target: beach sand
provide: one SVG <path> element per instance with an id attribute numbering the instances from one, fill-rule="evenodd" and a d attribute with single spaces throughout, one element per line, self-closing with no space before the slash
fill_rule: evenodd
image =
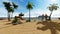
<path id="1" fill-rule="evenodd" d="M 14 25 L 8 23 L 12 23 L 6 20 L 0 20 L 0 34 L 51 34 L 51 31 L 49 29 L 45 31 L 39 30 L 37 30 L 38 25 L 39 27 L 43 26 L 45 26 L 41 24 L 37 25 L 36 24 L 38 21 L 33 22 L 35 21 L 29 22 L 26 23 L 26 22 L 22 24 Z M 60 21 L 58 20 L 54 20 L 54 21 L 59 23 Z M 59 31 L 57 32 L 60 34 Z"/>

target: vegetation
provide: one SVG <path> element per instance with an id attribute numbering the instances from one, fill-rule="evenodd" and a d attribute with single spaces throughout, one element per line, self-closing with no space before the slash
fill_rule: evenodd
<path id="1" fill-rule="evenodd" d="M 12 2 L 13 5 L 10 4 L 10 2 L 3 2 L 4 5 L 8 12 L 8 21 L 10 21 L 10 13 L 13 13 L 14 12 L 14 8 L 15 9 L 19 6 L 16 5 Z M 14 7 L 11 7 L 12 6 Z"/>
<path id="2" fill-rule="evenodd" d="M 17 25 L 17 21 L 18 21 L 17 17 L 15 16 L 13 21 L 12 22 L 13 25 Z"/>
<path id="3" fill-rule="evenodd" d="M 33 4 L 29 2 L 28 3 L 26 7 L 28 10 L 29 8 L 29 23 L 31 21 L 30 18 L 30 10 L 33 9 Z"/>
<path id="4" fill-rule="evenodd" d="M 58 8 L 57 4 L 49 4 L 51 5 L 47 8 L 51 11 L 50 15 L 49 20 L 51 20 L 51 16 L 53 12 L 53 10 L 57 10 L 59 7 Z"/>
<path id="5" fill-rule="evenodd" d="M 22 12 L 18 15 L 20 16 L 24 16 L 24 14 Z"/>

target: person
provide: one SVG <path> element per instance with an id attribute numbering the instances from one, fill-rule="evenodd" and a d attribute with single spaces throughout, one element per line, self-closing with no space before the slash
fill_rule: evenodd
<path id="1" fill-rule="evenodd" d="M 17 16 L 15 16 L 12 22 L 13 25 L 16 25 L 17 23 Z"/>
<path id="2" fill-rule="evenodd" d="M 17 18 L 17 22 L 18 24 L 22 24 L 22 23 L 20 18 Z"/>
<path id="3" fill-rule="evenodd" d="M 44 19 L 44 14 L 42 14 L 42 22 Z"/>
<path id="4" fill-rule="evenodd" d="M 45 15 L 45 19 L 47 22 L 47 17 L 48 17 L 46 13 Z"/>

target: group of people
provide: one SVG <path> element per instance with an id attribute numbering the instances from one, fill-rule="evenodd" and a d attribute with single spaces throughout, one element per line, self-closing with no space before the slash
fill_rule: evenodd
<path id="1" fill-rule="evenodd" d="M 22 17 L 20 16 L 15 16 L 12 22 L 13 25 L 19 24 L 23 23 L 19 20 L 22 20 Z"/>
<path id="2" fill-rule="evenodd" d="M 49 20 L 49 18 L 47 14 L 43 15 L 45 14 L 42 14 L 42 21 L 44 21 L 45 19 L 45 21 Z"/>

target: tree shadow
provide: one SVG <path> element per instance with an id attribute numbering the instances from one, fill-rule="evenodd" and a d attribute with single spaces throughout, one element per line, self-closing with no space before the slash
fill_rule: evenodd
<path id="1" fill-rule="evenodd" d="M 9 25 L 13 23 L 7 23 L 3 25 Z"/>
<path id="2" fill-rule="evenodd" d="M 13 25 L 7 25 L 9 26 L 4 25 L 6 26 L 0 28 L 1 29 L 8 28 L 9 27 L 13 27 Z"/>
<path id="3" fill-rule="evenodd" d="M 2 29 L 6 28 L 15 26 L 17 25 L 12 25 L 12 23 L 8 23 L 4 24 L 1 28 L 0 26 L 0 29 Z"/>
<path id="4" fill-rule="evenodd" d="M 13 24 L 13 23 L 7 23 L 2 25 L 4 25 L 3 27 L 0 28 L 0 29 L 7 28 L 7 27 L 12 27 L 12 26 L 15 26 L 20 24 L 24 24 L 21 22 L 19 21 Z M 4 26 L 5 26 L 5 27 Z"/>
<path id="5" fill-rule="evenodd" d="M 60 23 L 49 21 L 42 21 L 44 22 L 39 22 L 36 24 L 41 24 L 46 25 L 41 28 L 39 27 L 37 27 L 38 30 L 47 31 L 45 30 L 50 29 L 51 33 L 52 34 L 58 34 L 56 30 L 60 31 Z"/>

